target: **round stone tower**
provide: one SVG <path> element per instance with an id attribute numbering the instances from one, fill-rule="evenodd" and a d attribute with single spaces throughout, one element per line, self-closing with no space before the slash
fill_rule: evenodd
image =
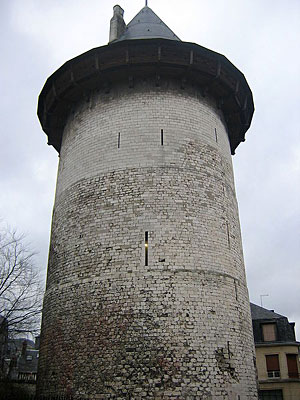
<path id="1" fill-rule="evenodd" d="M 116 5 L 112 19 L 109 44 L 89 51 L 67 62 L 48 79 L 40 95 L 38 113 L 43 129 L 60 156 L 51 238 L 46 292 L 44 302 L 38 381 L 38 395 L 71 395 L 75 399 L 151 399 L 252 400 L 257 398 L 252 329 L 231 157 L 249 127 L 254 109 L 251 91 L 242 73 L 223 56 L 198 45 L 181 41 L 146 5 L 126 27 L 123 18 L 123 10 Z"/>

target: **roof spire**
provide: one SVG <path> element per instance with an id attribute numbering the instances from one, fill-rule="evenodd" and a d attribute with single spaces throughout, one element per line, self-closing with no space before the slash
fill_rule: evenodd
<path id="1" fill-rule="evenodd" d="M 148 6 L 148 0 L 145 0 L 145 6 Z"/>

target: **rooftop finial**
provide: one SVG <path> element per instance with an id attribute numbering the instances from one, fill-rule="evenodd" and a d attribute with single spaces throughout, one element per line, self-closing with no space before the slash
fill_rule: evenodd
<path id="1" fill-rule="evenodd" d="M 148 6 L 148 0 L 145 0 L 145 6 Z"/>

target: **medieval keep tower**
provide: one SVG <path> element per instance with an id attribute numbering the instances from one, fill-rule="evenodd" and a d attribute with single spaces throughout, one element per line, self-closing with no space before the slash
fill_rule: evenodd
<path id="1" fill-rule="evenodd" d="M 254 109 L 251 91 L 242 73 L 223 56 L 198 45 L 181 41 L 148 6 L 144 7 L 126 27 L 122 9 L 115 5 L 108 45 L 93 49 L 67 62 L 48 79 L 39 97 L 38 116 L 52 146 L 57 150 L 60 156 L 51 238 L 46 292 L 44 302 L 38 384 L 38 395 L 72 395 L 74 399 L 151 399 L 252 400 L 257 398 L 252 331 L 231 158 L 249 127 Z"/>

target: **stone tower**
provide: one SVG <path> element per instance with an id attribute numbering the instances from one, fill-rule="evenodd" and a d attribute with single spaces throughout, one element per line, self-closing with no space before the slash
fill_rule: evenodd
<path id="1" fill-rule="evenodd" d="M 71 395 L 76 399 L 151 399 L 252 400 L 257 397 L 252 330 L 231 157 L 249 127 L 254 109 L 251 91 L 242 73 L 223 56 L 198 45 L 181 41 L 146 5 L 126 27 L 123 18 L 123 10 L 116 5 L 111 23 L 109 44 L 89 51 L 67 62 L 48 78 L 39 98 L 38 116 L 52 146 L 58 151 L 60 158 L 53 218 L 46 292 L 44 302 L 38 381 L 38 395 Z"/>

